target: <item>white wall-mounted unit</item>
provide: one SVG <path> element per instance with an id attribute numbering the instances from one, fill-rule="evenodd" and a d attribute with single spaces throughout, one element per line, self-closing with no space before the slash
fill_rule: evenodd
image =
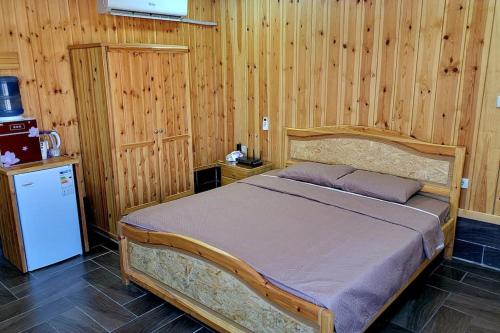
<path id="1" fill-rule="evenodd" d="M 187 15 L 188 9 L 188 0 L 98 0 L 98 10 L 100 13 L 104 13 L 121 16 L 128 16 L 155 19 L 180 21 Z"/>

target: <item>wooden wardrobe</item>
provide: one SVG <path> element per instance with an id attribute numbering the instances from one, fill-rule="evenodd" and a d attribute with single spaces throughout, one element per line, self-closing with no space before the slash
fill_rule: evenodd
<path id="1" fill-rule="evenodd" d="M 193 193 L 193 169 L 188 59 L 188 48 L 180 46 L 156 45 L 99 44 L 70 46 L 71 65 L 76 99 L 86 195 L 87 219 L 98 228 L 116 236 L 116 222 L 124 215 L 138 209 L 188 195 Z"/>

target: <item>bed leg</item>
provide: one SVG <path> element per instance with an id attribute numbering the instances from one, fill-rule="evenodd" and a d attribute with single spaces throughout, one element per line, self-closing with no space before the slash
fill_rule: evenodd
<path id="1" fill-rule="evenodd" d="M 452 225 L 450 230 L 449 231 L 445 236 L 445 241 L 444 258 L 447 260 L 451 260 L 453 255 L 455 236 L 457 219 L 456 215 L 452 221 Z"/>
<path id="2" fill-rule="evenodd" d="M 453 241 L 446 245 L 444 252 L 444 258 L 448 260 L 450 260 L 452 259 L 454 246 L 454 242 Z"/>
<path id="3" fill-rule="evenodd" d="M 330 333 L 334 332 L 334 317 L 333 313 L 329 310 L 327 309 L 323 309 L 320 314 L 319 322 L 320 324 L 320 333 Z"/>
<path id="4" fill-rule="evenodd" d="M 120 235 L 119 240 L 120 264 L 121 268 L 121 275 L 123 284 L 127 286 L 130 284 L 130 280 L 127 273 L 129 268 L 128 263 L 128 253 L 127 246 L 128 246 L 126 237 Z"/>

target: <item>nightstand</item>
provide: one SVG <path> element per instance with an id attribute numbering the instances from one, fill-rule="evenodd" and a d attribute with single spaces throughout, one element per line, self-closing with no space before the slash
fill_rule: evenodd
<path id="1" fill-rule="evenodd" d="M 221 170 L 221 185 L 223 186 L 245 178 L 270 171 L 272 168 L 272 162 L 264 161 L 262 166 L 257 167 L 253 168 L 247 166 L 235 164 L 235 165 L 229 163 L 225 161 L 218 161 L 218 165 L 220 166 Z"/>

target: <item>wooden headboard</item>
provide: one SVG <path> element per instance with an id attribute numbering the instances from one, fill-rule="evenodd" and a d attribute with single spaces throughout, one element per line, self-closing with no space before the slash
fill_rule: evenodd
<path id="1" fill-rule="evenodd" d="M 421 141 L 394 131 L 370 127 L 352 126 L 332 126 L 306 129 L 285 128 L 283 167 L 302 161 L 312 161 L 331 164 L 347 164 L 359 169 L 379 172 L 419 180 L 423 185 L 422 191 L 448 197 L 451 208 L 451 217 L 456 218 L 458 207 L 461 180 L 465 154 L 465 147 L 439 145 Z"/>

